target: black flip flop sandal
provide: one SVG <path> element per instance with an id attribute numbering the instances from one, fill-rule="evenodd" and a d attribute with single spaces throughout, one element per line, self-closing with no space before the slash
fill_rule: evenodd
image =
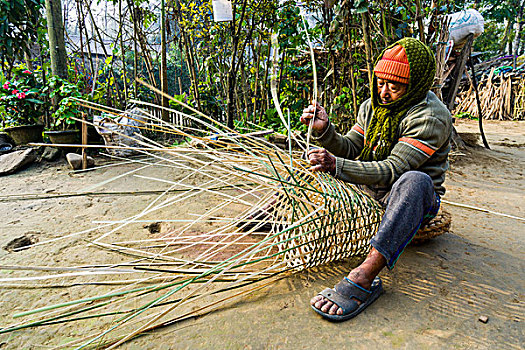
<path id="1" fill-rule="evenodd" d="M 364 309 L 375 301 L 383 292 L 382 283 L 379 277 L 375 278 L 369 291 L 345 277 L 342 281 L 337 284 L 333 289 L 327 288 L 318 294 L 321 295 L 335 304 L 344 311 L 342 315 L 331 315 L 320 310 L 311 305 L 314 311 L 330 321 L 345 321 L 354 317 L 361 313 Z M 361 303 L 360 305 L 354 300 L 352 298 L 358 299 Z"/>

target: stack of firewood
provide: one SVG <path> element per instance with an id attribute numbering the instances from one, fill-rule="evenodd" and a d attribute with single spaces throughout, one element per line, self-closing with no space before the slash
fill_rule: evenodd
<path id="1" fill-rule="evenodd" d="M 499 75 L 495 75 L 495 69 L 492 69 L 488 75 L 483 77 L 479 85 L 479 94 L 483 119 L 502 120 L 521 120 L 525 119 L 524 101 L 525 99 L 524 77 L 517 75 L 507 73 Z M 475 92 L 471 83 L 469 89 L 459 93 L 456 98 L 457 104 L 452 114 L 467 113 L 475 118 L 479 118 Z"/>

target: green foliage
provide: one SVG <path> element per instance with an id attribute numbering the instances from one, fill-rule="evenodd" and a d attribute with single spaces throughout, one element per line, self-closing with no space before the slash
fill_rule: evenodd
<path id="1" fill-rule="evenodd" d="M 501 48 L 501 44 L 498 40 L 504 36 L 504 27 L 495 22 L 486 22 L 485 25 L 484 31 L 479 37 L 474 40 L 474 50 L 477 51 L 485 52 L 484 58 L 487 59 L 493 56 L 499 52 Z"/>
<path id="2" fill-rule="evenodd" d="M 64 80 L 57 76 L 52 76 L 42 91 L 48 95 L 50 99 L 56 101 L 57 108 L 52 115 L 53 121 L 50 129 L 59 130 L 73 129 L 76 122 L 73 118 L 76 117 L 78 118 L 80 113 L 78 105 L 74 98 L 81 98 L 82 96 L 77 85 L 73 84 L 66 80 Z"/>
<path id="3" fill-rule="evenodd" d="M 44 0 L 0 0 L 0 62 L 5 75 L 9 76 L 15 58 L 19 58 L 23 57 L 23 53 L 28 50 L 28 45 L 32 40 L 36 40 L 39 34 L 39 28 L 42 28 L 43 20 L 41 14 L 41 10 L 44 4 Z"/>
<path id="4" fill-rule="evenodd" d="M 367 12 L 370 5 L 369 1 L 365 0 L 352 0 L 344 2 L 337 2 L 334 8 L 334 17 L 330 25 L 330 32 L 335 34 L 337 36 L 343 33 L 341 30 L 347 21 L 348 17 L 354 14 L 359 14 Z"/>
<path id="5" fill-rule="evenodd" d="M 184 94 L 174 95 L 173 94 L 172 99 L 169 100 L 169 107 L 173 109 L 181 112 L 187 114 L 194 114 L 194 112 L 189 109 L 184 107 L 180 104 L 172 100 L 174 100 L 179 101 L 191 107 L 194 107 L 188 97 L 186 93 L 182 93 Z"/>
<path id="6" fill-rule="evenodd" d="M 287 130 L 285 126 L 280 119 L 276 112 L 275 108 L 271 108 L 266 111 L 266 121 L 261 125 L 266 128 L 270 128 L 281 134 L 287 134 Z M 296 130 L 305 133 L 307 132 L 308 127 L 300 122 L 300 115 L 302 114 L 302 110 L 306 105 L 301 105 L 300 113 L 290 113 L 291 130 Z M 286 120 L 288 113 L 291 110 L 285 108 L 284 113 Z"/>
<path id="7" fill-rule="evenodd" d="M 462 119 L 468 119 L 477 120 L 478 118 L 471 115 L 470 113 L 466 112 L 461 112 L 454 115 L 455 118 Z"/>
<path id="8" fill-rule="evenodd" d="M 277 33 L 280 53 L 282 52 L 281 63 L 282 71 L 279 88 L 279 100 L 281 107 L 285 114 L 290 114 L 291 128 L 294 130 L 306 131 L 306 127 L 299 120 L 303 110 L 309 103 L 308 97 L 310 94 L 310 83 L 313 77 L 312 64 L 310 59 L 298 61 L 298 55 L 303 55 L 309 49 L 302 19 L 298 8 L 294 2 L 289 1 L 284 3 L 277 13 L 277 23 L 274 29 Z M 264 112 L 264 118 L 261 123 L 264 127 L 271 128 L 281 133 L 285 133 L 286 129 L 273 106 Z M 321 33 L 317 27 L 308 28 L 311 41 L 316 41 Z"/>
<path id="9" fill-rule="evenodd" d="M 280 103 L 283 110 L 290 111 L 293 128 L 305 130 L 299 119 L 303 108 L 308 105 L 313 94 L 313 69 L 299 7 L 307 8 L 311 15 L 308 31 L 314 46 L 319 90 L 318 100 L 331 112 L 331 117 L 343 132 L 352 126 L 357 112 L 353 108 L 367 98 L 369 93 L 362 25 L 362 13 L 371 19 L 369 31 L 371 35 L 372 59 L 387 45 L 404 36 L 418 36 L 415 1 L 394 2 L 365 0 L 336 1 L 333 9 L 326 8 L 321 0 L 308 0 L 304 2 L 268 0 L 256 1 L 241 0 L 233 2 L 235 18 L 233 22 L 214 22 L 211 13 L 211 2 L 181 0 L 167 4 L 168 18 L 168 93 L 222 121 L 233 104 L 235 119 L 243 123 L 254 122 L 283 132 L 284 127 L 273 106 L 269 92 L 270 35 L 277 32 L 280 52 L 278 74 Z M 51 78 L 45 91 L 55 99 L 53 128 L 71 127 L 79 110 L 71 97 L 82 96 L 101 104 L 122 108 L 129 97 L 159 103 L 156 95 L 140 84 L 134 89 L 134 47 L 126 39 L 124 58 L 117 39 L 112 46 L 113 55 L 97 64 L 98 73 L 87 74 L 90 66 L 86 57 L 86 67 L 81 67 L 79 57 L 75 66 L 71 64 L 67 81 Z M 0 0 L 0 52 L 4 73 L 10 75 L 10 63 L 20 59 L 28 43 L 45 37 L 45 22 L 40 13 L 44 0 Z M 503 19 L 520 20 L 516 18 L 521 1 L 482 0 L 476 3 L 486 20 L 484 34 L 474 41 L 476 51 L 498 52 L 502 46 L 514 33 L 505 38 Z M 147 39 L 148 44 L 159 42 L 160 37 L 156 31 L 159 19 L 146 0 L 133 0 L 133 17 L 138 25 L 140 39 Z M 154 79 L 160 87 L 159 52 L 146 53 L 141 50 L 136 75 L 145 80 Z M 421 1 L 421 17 L 429 18 L 433 14 L 447 14 L 474 5 L 470 2 L 456 1 L 438 2 L 439 8 L 431 9 L 431 0 Z M 34 111 L 52 107 L 42 96 L 42 82 L 37 81 L 35 94 L 42 103 L 33 103 Z M 128 96 L 117 100 L 117 91 L 124 95 L 124 82 L 128 88 Z M 229 84 L 234 85 L 234 101 L 228 94 Z M 150 70 L 146 69 L 145 58 L 148 53 L 151 59 Z M 15 103 L 16 94 L 3 95 Z M 98 78 L 93 90 L 92 78 L 95 74 Z M 45 56 L 47 40 L 39 40 L 44 45 L 43 50 Z M 0 108 L 7 115 L 5 102 Z M 11 115 L 15 109 L 9 106 Z"/>
<path id="10" fill-rule="evenodd" d="M 42 115 L 42 106 L 44 103 L 41 98 L 41 92 L 36 79 L 34 73 L 28 70 L 24 66 L 14 67 L 12 79 L 2 79 L 0 89 L 0 106 L 2 110 L 0 114 L 3 126 L 31 125 L 39 122 Z"/>
<path id="11" fill-rule="evenodd" d="M 212 5 L 210 1 L 199 2 L 193 1 L 181 1 L 179 5 L 179 10 L 181 13 L 181 20 L 179 24 L 186 31 L 191 35 L 194 40 L 207 40 L 213 25 L 209 20 L 209 13 L 210 15 Z"/>
<path id="12" fill-rule="evenodd" d="M 286 2 L 277 14 L 278 20 L 275 28 L 274 29 L 278 34 L 278 38 L 280 49 L 288 50 L 288 54 L 295 54 L 299 48 L 304 47 L 306 42 L 306 34 L 304 33 L 302 20 L 300 14 L 299 8 L 292 2 Z"/>
<path id="13" fill-rule="evenodd" d="M 479 8 L 481 9 L 480 11 L 486 20 L 502 23 L 506 20 L 514 21 L 516 16 L 517 16 L 520 5 L 520 0 L 509 0 L 505 1 L 497 0 L 482 0 Z"/>

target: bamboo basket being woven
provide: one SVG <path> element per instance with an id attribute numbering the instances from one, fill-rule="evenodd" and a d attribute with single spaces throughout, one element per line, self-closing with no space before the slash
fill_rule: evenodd
<path id="1" fill-rule="evenodd" d="M 290 223 L 287 229 L 283 230 L 281 226 L 275 224 L 275 229 L 281 231 L 274 241 L 278 242 L 278 250 L 283 253 L 282 258 L 286 263 L 287 267 L 299 270 L 355 256 L 365 255 L 369 249 L 369 241 L 377 231 L 383 212 L 380 204 L 353 185 L 333 178 L 321 173 L 319 177 L 308 176 L 304 181 L 311 184 L 318 185 L 321 191 L 311 194 L 300 202 L 296 199 L 290 200 L 275 210 L 275 217 Z M 300 226 L 292 223 L 302 217 Z M 299 198 L 306 193 L 298 194 Z"/>

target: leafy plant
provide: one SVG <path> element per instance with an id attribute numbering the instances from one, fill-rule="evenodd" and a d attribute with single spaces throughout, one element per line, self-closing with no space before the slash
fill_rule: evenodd
<path id="1" fill-rule="evenodd" d="M 40 120 L 42 113 L 42 106 L 44 103 L 41 99 L 41 92 L 33 73 L 22 66 L 13 69 L 13 79 L 9 80 L 5 79 L 1 82 L 0 91 L 0 105 L 3 111 L 0 114 L 4 126 L 13 126 L 37 124 Z"/>
<path id="2" fill-rule="evenodd" d="M 80 98 L 82 96 L 77 85 L 73 84 L 66 80 L 64 80 L 57 76 L 52 76 L 43 91 L 48 94 L 50 99 L 55 101 L 57 108 L 52 115 L 53 121 L 51 125 L 51 129 L 58 130 L 62 130 L 73 129 L 76 122 L 73 118 L 78 116 L 80 112 L 78 108 L 78 105 L 73 98 Z"/>
<path id="3" fill-rule="evenodd" d="M 468 112 L 459 112 L 461 113 L 457 113 L 454 117 L 460 119 L 469 119 L 476 120 L 479 118 L 475 117 Z"/>
<path id="4" fill-rule="evenodd" d="M 11 70 L 16 59 L 21 59 L 24 53 L 29 51 L 29 43 L 37 39 L 39 35 L 39 28 L 43 28 L 42 24 L 43 18 L 40 11 L 44 4 L 44 0 L 0 0 L 0 64 L 5 75 L 11 79 Z"/>

